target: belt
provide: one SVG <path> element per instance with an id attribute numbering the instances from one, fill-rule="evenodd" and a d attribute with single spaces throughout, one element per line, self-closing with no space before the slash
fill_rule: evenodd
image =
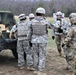
<path id="1" fill-rule="evenodd" d="M 17 36 L 20 37 L 27 37 L 27 35 L 19 35 L 21 36 Z"/>

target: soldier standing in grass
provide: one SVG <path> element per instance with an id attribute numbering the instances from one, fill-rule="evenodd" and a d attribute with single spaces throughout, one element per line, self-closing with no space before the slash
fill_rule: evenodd
<path id="1" fill-rule="evenodd" d="M 61 52 L 62 51 L 61 48 L 62 46 L 61 45 L 64 41 L 65 37 L 67 33 L 67 23 L 63 17 L 62 18 L 62 13 L 60 11 L 56 13 L 56 18 L 57 16 L 55 23 L 54 22 L 53 27 L 52 37 L 53 41 L 55 38 L 56 40 L 55 39 L 57 47 L 60 57 L 62 55 Z"/>
<path id="2" fill-rule="evenodd" d="M 33 53 L 34 63 L 34 67 L 36 70 L 34 73 L 36 72 L 38 75 L 46 75 L 46 73 L 43 73 L 43 71 L 45 68 L 46 54 L 46 48 L 48 40 L 48 33 L 47 28 L 51 28 L 50 23 L 44 18 L 45 14 L 45 12 L 46 12 L 44 8 L 40 7 L 36 10 L 36 15 L 35 19 L 32 20 L 31 26 L 32 36 L 31 41 L 33 49 Z"/>
<path id="3" fill-rule="evenodd" d="M 72 25 L 70 29 L 69 30 L 68 35 L 67 33 L 67 38 L 65 39 L 64 46 L 65 48 L 65 46 L 69 48 L 69 52 L 67 56 L 69 60 L 68 62 L 70 65 L 72 69 L 74 74 L 72 75 L 76 75 L 76 17 L 72 17 L 74 18 L 71 18 Z"/>
<path id="4" fill-rule="evenodd" d="M 68 54 L 69 56 L 70 50 L 70 46 L 68 46 L 72 43 L 69 42 L 67 46 L 65 44 L 65 47 L 63 42 L 62 47 L 64 48 L 65 52 L 66 59 L 67 63 L 67 69 L 66 67 L 67 70 L 71 70 L 71 67 L 69 63 L 70 60 Z M 68 31 L 72 28 L 73 22 L 73 18 L 76 17 L 76 13 L 71 13 L 69 16 L 70 23 L 68 24 L 69 26 Z"/>
<path id="5" fill-rule="evenodd" d="M 29 43 L 31 39 L 31 35 L 30 37 L 31 33 L 30 30 L 31 32 L 30 28 L 30 24 L 29 24 L 27 20 L 26 22 L 26 18 L 25 14 L 20 14 L 22 15 L 19 15 L 20 22 L 19 22 L 14 26 L 16 27 L 13 27 L 12 31 L 14 34 L 17 30 L 17 46 L 18 60 L 18 65 L 19 69 L 23 69 L 25 65 L 24 52 L 26 55 L 26 57 L 27 69 L 34 70 L 32 67 L 33 63 L 32 55 L 30 54 L 32 54 L 31 51 Z"/>

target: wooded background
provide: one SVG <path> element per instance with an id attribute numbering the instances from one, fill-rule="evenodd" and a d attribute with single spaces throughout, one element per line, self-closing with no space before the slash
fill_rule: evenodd
<path id="1" fill-rule="evenodd" d="M 0 10 L 5 11 L 6 10 L 7 11 L 11 11 L 14 15 L 18 15 L 22 13 L 25 13 L 27 16 L 31 13 L 35 13 L 36 8 L 40 7 L 44 7 L 46 10 L 46 16 L 52 16 L 53 14 L 54 13 L 58 11 L 61 11 L 66 14 L 65 15 L 67 18 L 71 12 L 76 12 L 76 0 L 0 0 Z"/>

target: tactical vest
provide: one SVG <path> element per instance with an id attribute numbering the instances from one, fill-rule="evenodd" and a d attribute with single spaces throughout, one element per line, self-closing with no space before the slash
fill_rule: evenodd
<path id="1" fill-rule="evenodd" d="M 32 34 L 35 35 L 45 35 L 47 32 L 47 27 L 45 23 L 43 22 L 45 21 L 40 21 L 36 20 L 38 21 L 32 23 Z"/>
<path id="2" fill-rule="evenodd" d="M 63 33 L 63 30 L 60 28 L 64 25 L 61 24 L 64 22 L 60 21 L 56 21 L 56 22 L 55 26 L 56 24 L 55 32 L 62 33 Z"/>
<path id="3" fill-rule="evenodd" d="M 29 34 L 29 28 L 26 22 L 27 21 L 23 22 L 20 22 L 18 25 L 18 37 L 24 37 L 28 38 Z"/>

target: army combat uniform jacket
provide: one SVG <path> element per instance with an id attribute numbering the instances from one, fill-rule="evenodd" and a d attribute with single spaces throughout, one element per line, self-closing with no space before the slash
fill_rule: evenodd
<path id="1" fill-rule="evenodd" d="M 51 28 L 50 23 L 42 17 L 38 16 L 37 17 L 36 16 L 34 20 L 32 20 L 31 27 L 32 36 L 31 40 L 33 52 L 34 64 L 34 66 L 37 70 L 42 71 L 43 71 L 45 67 L 46 55 L 46 47 L 48 40 L 48 33 L 47 28 Z"/>
<path id="2" fill-rule="evenodd" d="M 70 65 L 74 73 L 76 73 L 76 26 L 74 25 L 73 24 L 69 31 L 67 35 L 67 38 L 65 40 L 65 46 L 68 47 L 70 51 L 69 52 L 67 56 L 68 56 L 69 61 L 68 62 Z"/>
<path id="3" fill-rule="evenodd" d="M 26 56 L 26 60 L 27 66 L 32 66 L 33 64 L 32 54 L 31 49 L 29 44 L 31 36 L 30 38 L 30 26 L 29 22 L 24 20 L 25 21 L 21 21 L 17 23 L 17 26 L 13 27 L 12 31 L 15 32 L 17 31 L 17 45 L 18 59 L 18 66 L 24 66 L 25 65 L 24 54 L 25 52 Z"/>

